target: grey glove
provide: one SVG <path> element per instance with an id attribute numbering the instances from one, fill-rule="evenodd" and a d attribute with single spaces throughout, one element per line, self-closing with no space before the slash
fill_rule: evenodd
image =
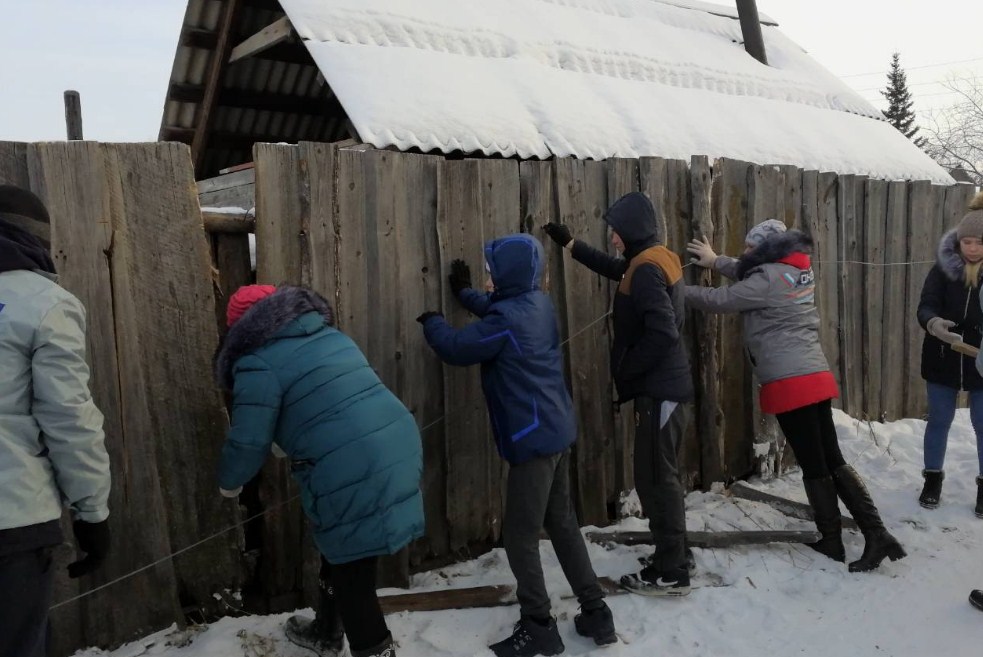
<path id="1" fill-rule="evenodd" d="M 962 341 L 962 336 L 948 330 L 955 326 L 956 322 L 939 317 L 934 317 L 926 323 L 926 331 L 938 339 L 948 344 L 951 344 Z"/>
<path id="2" fill-rule="evenodd" d="M 717 254 L 715 253 L 706 236 L 702 236 L 702 240 L 696 239 L 690 241 L 686 247 L 691 256 L 691 262 L 705 268 L 712 268 L 717 258 Z"/>

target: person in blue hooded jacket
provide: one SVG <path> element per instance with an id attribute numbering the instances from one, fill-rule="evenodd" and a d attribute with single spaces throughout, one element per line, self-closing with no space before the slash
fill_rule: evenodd
<path id="1" fill-rule="evenodd" d="M 227 313 L 229 330 L 215 358 L 217 381 L 233 393 L 230 431 L 221 453 L 218 482 L 223 495 L 233 497 L 258 473 L 272 450 L 291 459 L 291 472 L 299 486 L 302 506 L 312 525 L 315 541 L 322 556 L 319 609 L 313 621 L 295 615 L 284 627 L 288 639 L 325 657 L 343 656 L 345 634 L 354 657 L 393 657 L 395 648 L 376 595 L 376 568 L 378 556 L 393 554 L 424 533 L 424 522 L 420 479 L 422 468 L 422 446 L 415 420 L 402 403 L 385 387 L 353 341 L 334 327 L 332 311 L 327 301 L 311 290 L 302 287 L 250 285 L 239 289 L 230 299 Z"/>
<path id="2" fill-rule="evenodd" d="M 487 242 L 484 251 L 491 292 L 481 293 L 471 288 L 471 271 L 462 260 L 452 262 L 450 282 L 455 298 L 479 320 L 459 329 L 450 326 L 438 312 L 427 312 L 420 316 L 428 343 L 447 364 L 462 366 L 480 364 L 482 383 L 498 453 L 510 464 L 502 541 L 516 581 L 521 617 L 510 637 L 489 647 L 500 657 L 513 657 L 558 654 L 564 650 L 547 595 L 539 553 L 539 534 L 545 528 L 568 580 L 581 605 L 581 613 L 574 618 L 576 631 L 602 645 L 616 641 L 613 619 L 589 559 L 572 504 L 569 479 L 570 449 L 576 438 L 577 429 L 572 402 L 564 377 L 556 315 L 551 299 L 540 289 L 544 260 L 542 245 L 532 236 L 520 233 Z"/>

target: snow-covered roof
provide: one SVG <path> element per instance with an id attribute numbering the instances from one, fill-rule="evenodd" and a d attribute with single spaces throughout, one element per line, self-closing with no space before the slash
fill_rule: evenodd
<path id="1" fill-rule="evenodd" d="M 526 158 L 560 156 L 597 159 L 648 156 L 676 158 L 704 155 L 893 179 L 923 179 L 952 184 L 950 175 L 881 118 L 881 113 L 782 34 L 771 19 L 762 17 L 769 67 L 745 53 L 735 9 L 692 0 L 280 0 L 282 6 L 363 140 L 378 147 L 486 153 Z"/>

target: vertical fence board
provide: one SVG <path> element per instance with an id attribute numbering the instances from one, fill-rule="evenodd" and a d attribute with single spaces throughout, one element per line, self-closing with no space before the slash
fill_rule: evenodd
<path id="1" fill-rule="evenodd" d="M 609 369 L 605 358 L 597 358 L 597 345 L 608 345 L 607 323 L 602 321 L 592 324 L 608 312 L 608 288 L 611 283 L 576 263 L 566 263 L 564 273 L 568 324 L 571 336 L 577 335 L 568 344 L 574 406 L 577 411 L 581 433 L 575 449 L 577 501 L 581 522 L 585 524 L 601 524 L 607 520 L 605 471 L 603 464 L 603 441 L 613 433 Z M 555 160 L 559 217 L 579 239 L 601 250 L 607 250 L 607 231 L 601 215 L 608 206 L 606 173 L 603 163 L 565 159 Z"/>
<path id="2" fill-rule="evenodd" d="M 15 185 L 29 190 L 31 185 L 28 167 L 28 143 L 0 141 L 0 184 Z"/>
<path id="3" fill-rule="evenodd" d="M 784 165 L 779 168 L 783 177 L 783 205 L 784 211 L 781 219 L 789 229 L 802 229 L 803 223 L 803 207 L 802 170 L 795 165 Z"/>
<path id="4" fill-rule="evenodd" d="M 919 362 L 911 363 L 907 356 L 907 328 L 909 321 L 907 314 L 907 295 L 910 266 L 906 265 L 908 242 L 908 182 L 895 181 L 888 184 L 886 216 L 885 220 L 883 254 L 885 265 L 883 294 L 882 353 L 881 371 L 886 375 L 880 383 L 881 407 L 885 420 L 889 421 L 903 418 L 905 403 L 905 384 L 909 367 L 919 367 Z"/>
<path id="5" fill-rule="evenodd" d="M 821 172 L 818 179 L 818 209 L 817 234 L 818 260 L 820 264 L 821 275 L 817 284 L 817 295 L 820 317 L 820 336 L 830 369 L 836 378 L 841 390 L 846 384 L 841 372 L 840 343 L 840 278 L 841 274 L 839 240 L 837 224 L 837 210 L 838 182 L 836 173 Z M 842 398 L 834 401 L 834 406 L 843 407 Z"/>
<path id="6" fill-rule="evenodd" d="M 276 285 L 284 283 L 300 284 L 303 280 L 303 262 L 307 260 L 302 239 L 304 214 L 305 178 L 301 170 L 300 150 L 295 146 L 274 144 L 256 144 L 253 149 L 256 174 L 256 202 L 257 282 Z"/>
<path id="7" fill-rule="evenodd" d="M 865 186 L 865 210 L 864 261 L 871 264 L 864 266 L 865 276 L 864 298 L 861 304 L 863 333 L 862 342 L 864 401 L 863 415 L 870 419 L 881 420 L 884 413 L 880 389 L 884 385 L 882 365 L 884 361 L 885 305 L 885 278 L 888 268 L 884 266 L 885 258 L 885 233 L 887 218 L 889 185 L 887 181 L 869 180 Z"/>
<path id="8" fill-rule="evenodd" d="M 837 207 L 838 211 L 837 222 L 839 245 L 838 256 L 840 272 L 839 281 L 840 348 L 841 361 L 840 367 L 842 403 L 845 411 L 854 416 L 859 416 L 864 408 L 863 391 L 863 327 L 863 298 L 865 267 L 859 263 L 863 261 L 863 179 L 849 174 L 839 177 Z"/>

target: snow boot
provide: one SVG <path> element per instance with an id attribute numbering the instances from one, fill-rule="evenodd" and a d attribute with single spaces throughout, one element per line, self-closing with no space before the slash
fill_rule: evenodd
<path id="1" fill-rule="evenodd" d="M 296 615 L 289 618 L 284 625 L 284 633 L 292 643 L 310 650 L 322 657 L 343 657 L 348 654 L 344 644 L 344 631 L 335 596 L 331 588 L 322 586 L 319 589 L 319 606 L 314 620 L 302 616 Z"/>
<path id="2" fill-rule="evenodd" d="M 806 545 L 834 561 L 845 562 L 845 550 L 842 538 L 842 531 L 841 518 L 838 502 L 836 486 L 831 476 L 819 478 L 802 480 L 807 496 L 814 513 L 814 518 L 816 526 L 821 535 L 820 540 Z"/>
<path id="3" fill-rule="evenodd" d="M 983 611 L 983 590 L 973 590 L 969 597 L 969 601 L 973 606 L 982 611 Z"/>
<path id="4" fill-rule="evenodd" d="M 919 504 L 923 507 L 929 509 L 934 509 L 938 507 L 940 502 L 942 485 L 944 478 L 944 472 L 940 470 L 923 470 L 923 475 L 925 482 L 921 493 L 919 497 Z"/>
<path id="5" fill-rule="evenodd" d="M 980 518 L 983 518 L 983 475 L 979 475 L 976 477 L 977 489 L 977 496 L 975 508 L 975 515 Z"/>
<path id="6" fill-rule="evenodd" d="M 658 572 L 653 566 L 648 566 L 638 573 L 626 575 L 620 578 L 619 582 L 622 587 L 630 592 L 652 597 L 669 596 L 683 596 L 689 594 L 691 590 L 689 574 L 685 567 L 666 572 Z"/>
<path id="7" fill-rule="evenodd" d="M 497 657 L 533 657 L 537 655 L 551 656 L 562 653 L 565 649 L 554 618 L 550 617 L 542 620 L 524 616 L 515 624 L 513 633 L 510 637 L 489 646 Z"/>
<path id="8" fill-rule="evenodd" d="M 865 540 L 865 547 L 860 559 L 849 564 L 848 568 L 850 572 L 866 572 L 876 569 L 885 557 L 895 561 L 903 558 L 908 555 L 899 542 L 885 528 L 867 488 L 857 472 L 848 464 L 835 469 L 833 477 L 838 494 L 860 528 Z"/>
<path id="9" fill-rule="evenodd" d="M 352 650 L 352 657 L 396 657 L 395 644 L 390 633 L 381 643 L 374 647 L 363 650 Z"/>
<path id="10" fill-rule="evenodd" d="M 593 639 L 596 645 L 600 646 L 615 643 L 617 639 L 611 609 L 601 600 L 601 606 L 593 609 L 582 609 L 580 613 L 575 616 L 574 623 L 576 631 L 579 635 Z"/>

